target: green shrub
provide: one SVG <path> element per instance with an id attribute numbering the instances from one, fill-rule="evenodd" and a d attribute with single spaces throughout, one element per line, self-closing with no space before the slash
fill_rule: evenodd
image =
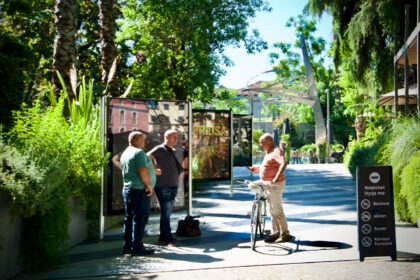
<path id="1" fill-rule="evenodd" d="M 305 152 L 309 152 L 315 150 L 316 150 L 316 144 L 312 143 L 313 144 L 307 144 L 299 148 L 298 150 Z"/>
<path id="2" fill-rule="evenodd" d="M 8 144 L 0 143 L 0 150 L 1 154 L 0 187 L 11 195 L 13 202 L 13 212 L 23 215 L 23 232 L 21 244 L 21 256 L 29 269 L 34 271 L 53 267 L 58 264 L 60 257 L 66 254 L 70 207 L 76 207 L 86 211 L 89 222 L 89 237 L 95 237 L 98 233 L 98 228 L 101 179 L 101 167 L 108 161 L 102 155 L 102 145 L 99 139 L 99 130 L 100 126 L 98 106 L 93 106 L 92 83 L 87 87 L 83 80 L 78 97 L 78 106 L 75 100 L 70 101 L 65 93 L 56 101 L 51 89 L 50 100 L 52 105 L 43 107 L 40 101 L 36 101 L 32 107 L 22 106 L 22 110 L 13 114 L 14 125 L 8 134 Z M 66 99 L 69 107 L 70 118 L 66 119 L 63 114 Z M 73 199 L 74 205 L 69 205 L 70 195 Z"/>
<path id="3" fill-rule="evenodd" d="M 288 134 L 284 134 L 282 135 L 281 136 L 281 143 L 285 144 L 284 145 L 284 151 L 286 162 L 289 163 L 290 159 L 290 135 Z"/>
<path id="4" fill-rule="evenodd" d="M 344 145 L 336 143 L 335 144 L 331 144 L 330 146 L 330 150 L 333 151 L 337 152 L 344 151 L 345 147 L 344 149 Z"/>
<path id="5" fill-rule="evenodd" d="M 316 143 L 316 155 L 317 155 L 320 162 L 321 163 L 325 163 L 327 154 L 326 147 L 327 145 L 326 141 L 320 141 Z"/>
<path id="6" fill-rule="evenodd" d="M 364 143 L 360 143 L 354 140 L 348 144 L 349 150 L 345 153 L 344 157 L 344 161 L 345 165 L 352 175 L 353 179 L 356 179 L 356 174 L 357 166 L 369 166 L 378 165 L 378 152 L 381 147 L 386 141 L 386 137 L 382 136 L 383 137 L 378 137 L 375 141 Z"/>
<path id="7" fill-rule="evenodd" d="M 407 222 L 411 221 L 409 207 L 409 200 L 414 200 L 413 194 L 407 193 L 402 194 L 402 190 L 403 186 L 400 180 L 400 174 L 402 173 L 403 169 L 409 162 L 412 156 L 416 154 L 420 149 L 420 120 L 416 117 L 409 118 L 401 118 L 393 122 L 390 130 L 388 133 L 388 142 L 381 151 L 382 153 L 381 163 L 385 165 L 391 165 L 393 170 L 393 178 L 394 194 L 395 208 L 400 220 Z"/>
<path id="8" fill-rule="evenodd" d="M 263 135 L 263 131 L 258 129 L 254 129 L 253 132 L 252 149 L 253 157 L 256 157 L 256 153 L 262 150 L 259 144 L 259 140 L 262 135 Z"/>
<path id="9" fill-rule="evenodd" d="M 407 207 L 409 212 L 410 222 L 415 223 L 417 222 L 417 218 L 420 218 L 420 152 L 418 152 L 413 156 L 411 157 L 407 165 L 403 169 L 400 176 L 401 184 L 401 188 L 400 195 L 406 199 L 407 203 Z"/>

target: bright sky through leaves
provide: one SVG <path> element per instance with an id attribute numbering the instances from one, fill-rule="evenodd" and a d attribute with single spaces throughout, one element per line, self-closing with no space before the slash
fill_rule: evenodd
<path id="1" fill-rule="evenodd" d="M 250 22 L 250 30 L 257 28 L 260 32 L 260 36 L 268 43 L 269 48 L 259 53 L 248 55 L 244 47 L 239 48 L 227 47 L 225 54 L 233 61 L 235 65 L 226 69 L 228 74 L 220 78 L 219 83 L 223 86 L 228 88 L 237 89 L 242 88 L 251 83 L 263 79 L 274 78 L 273 74 L 269 75 L 260 75 L 260 74 L 273 68 L 270 63 L 269 52 L 279 52 L 273 48 L 273 43 L 278 42 L 289 42 L 293 43 L 296 39 L 292 28 L 288 28 L 284 25 L 290 17 L 295 17 L 301 13 L 308 0 L 299 0 L 289 1 L 271 0 L 270 3 L 273 10 L 269 13 L 258 13 L 256 18 Z M 326 41 L 328 46 L 333 39 L 332 24 L 332 16 L 325 13 L 317 22 L 317 31 L 315 34 L 316 37 L 323 37 Z M 331 60 L 325 59 L 328 63 Z"/>

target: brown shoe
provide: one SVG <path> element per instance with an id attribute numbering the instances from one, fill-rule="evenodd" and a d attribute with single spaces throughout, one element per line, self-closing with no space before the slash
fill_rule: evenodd
<path id="1" fill-rule="evenodd" d="M 268 243 L 272 243 L 276 241 L 278 238 L 279 240 L 280 233 L 275 233 L 273 234 L 268 237 L 264 239 L 264 242 Z"/>
<path id="2" fill-rule="evenodd" d="M 292 237 L 289 233 L 283 233 L 279 238 L 274 241 L 276 243 L 288 242 L 289 241 L 293 238 Z"/>

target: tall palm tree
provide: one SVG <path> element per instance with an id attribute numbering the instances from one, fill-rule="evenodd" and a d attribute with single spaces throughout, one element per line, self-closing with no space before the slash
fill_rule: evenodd
<path id="1" fill-rule="evenodd" d="M 77 20 L 78 4 L 77 0 L 56 0 L 55 11 L 54 9 L 55 23 L 55 35 L 53 51 L 53 66 L 52 64 L 53 76 L 52 81 L 54 92 L 57 93 L 61 89 L 61 85 L 57 75 L 57 71 L 61 74 L 69 94 L 71 97 L 75 97 L 76 76 L 75 71 L 76 67 L 77 55 L 76 37 L 77 29 Z M 73 68 L 73 81 L 71 81 L 70 73 Z"/>
<path id="2" fill-rule="evenodd" d="M 99 3 L 100 29 L 101 47 L 102 56 L 101 61 L 101 68 L 102 84 L 108 87 L 106 91 L 110 93 L 111 96 L 119 96 L 118 87 L 118 81 L 115 75 L 116 69 L 116 60 L 118 53 L 117 48 L 115 42 L 115 32 L 116 28 L 115 19 L 114 4 L 114 0 L 100 0 Z"/>

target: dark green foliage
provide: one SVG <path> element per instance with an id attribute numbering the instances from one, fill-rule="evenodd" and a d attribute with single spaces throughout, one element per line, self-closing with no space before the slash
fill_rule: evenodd
<path id="1" fill-rule="evenodd" d="M 32 52 L 28 46 L 22 43 L 16 38 L 4 33 L 0 35 L 0 95 L 0 123 L 7 127 L 11 124 L 11 111 L 18 109 L 25 95 L 25 70 L 33 63 Z"/>
<path id="2" fill-rule="evenodd" d="M 354 179 L 356 179 L 356 174 L 357 166 L 367 166 L 378 165 L 377 155 L 380 149 L 387 139 L 383 135 L 372 142 L 366 144 L 364 143 L 359 143 L 355 141 L 349 144 L 349 151 L 345 155 L 344 159 L 344 163 L 351 173 Z"/>
<path id="3" fill-rule="evenodd" d="M 307 7 L 312 13 L 320 15 L 326 10 L 333 15 L 334 23 L 334 31 L 337 35 L 334 44 L 334 60 L 337 70 L 344 60 L 349 60 L 350 70 L 352 74 L 356 78 L 358 82 L 366 83 L 365 75 L 370 71 L 373 71 L 379 90 L 383 92 L 392 85 L 393 69 L 394 43 L 394 28 L 396 24 L 403 23 L 404 9 L 404 3 L 410 3 L 415 7 L 417 3 L 413 0 L 406 1 L 396 0 L 381 0 L 377 1 L 361 0 L 356 1 L 350 0 L 310 0 Z"/>
<path id="4" fill-rule="evenodd" d="M 99 116 L 98 107 L 93 105 L 93 83 L 88 85 L 82 80 L 78 100 L 78 107 L 74 101 L 69 101 L 65 94 L 57 101 L 51 89 L 48 95 L 51 102 L 50 106 L 43 107 L 38 99 L 31 108 L 23 104 L 21 111 L 14 112 L 14 126 L 7 135 L 9 143 L 0 142 L 0 188 L 8 192 L 12 199 L 12 210 L 24 218 L 24 225 L 21 249 L 21 257 L 30 270 L 36 270 L 54 267 L 58 264 L 62 255 L 66 253 L 70 208 L 74 207 L 86 211 L 89 222 L 89 237 L 97 236 L 100 193 L 100 171 L 107 159 L 102 156 L 101 145 L 99 138 Z M 71 118 L 67 119 L 63 116 L 64 100 L 68 101 L 68 112 Z"/>
<path id="5" fill-rule="evenodd" d="M 21 256 L 30 271 L 38 271 L 44 269 L 49 269 L 57 267 L 60 261 L 67 261 L 67 246 L 66 241 L 70 238 L 67 231 L 70 220 L 68 202 L 68 191 L 62 189 L 60 194 L 60 189 L 52 199 L 51 205 L 47 212 L 41 215 L 35 215 L 29 218 L 23 219 L 21 243 Z"/>

